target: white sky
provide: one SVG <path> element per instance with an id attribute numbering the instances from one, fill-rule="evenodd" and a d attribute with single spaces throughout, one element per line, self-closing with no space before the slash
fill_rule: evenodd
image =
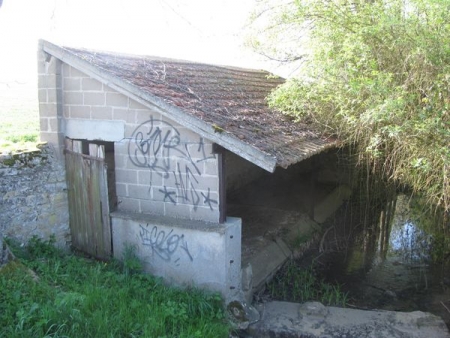
<path id="1" fill-rule="evenodd" d="M 36 81 L 36 59 L 37 39 L 43 38 L 56 44 L 102 50 L 118 51 L 134 54 L 155 55 L 206 62 L 256 68 L 264 68 L 263 64 L 258 62 L 258 57 L 242 47 L 242 32 L 256 0 L 4 0 L 0 10 L 0 87 L 17 83 L 35 85 Z"/>

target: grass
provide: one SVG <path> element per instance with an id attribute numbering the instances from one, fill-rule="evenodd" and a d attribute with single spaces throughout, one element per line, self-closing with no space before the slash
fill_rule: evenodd
<path id="1" fill-rule="evenodd" d="M 98 262 L 71 254 L 64 254 L 53 247 L 51 241 L 44 242 L 34 237 L 26 248 L 17 248 L 13 250 L 18 259 L 8 264 L 0 270 L 0 337 L 200 337 L 228 337 L 229 327 L 225 319 L 222 300 L 219 296 L 202 292 L 196 289 L 182 290 L 164 285 L 161 280 L 148 275 L 137 273 L 117 262 Z M 131 267 L 136 268 L 136 264 L 130 254 Z"/>
<path id="2" fill-rule="evenodd" d="M 19 152 L 22 150 L 33 149 L 39 140 L 39 119 L 37 95 L 37 90 L 36 86 L 28 85 L 18 85 L 11 84 L 10 87 L 0 87 L 0 153 L 5 152 Z"/>
<path id="3" fill-rule="evenodd" d="M 267 289 L 273 298 L 279 300 L 295 302 L 318 301 L 326 305 L 346 307 L 348 298 L 346 293 L 342 292 L 339 286 L 329 284 L 317 278 L 312 267 L 306 269 L 299 266 L 294 260 L 290 260 L 281 270 L 268 285 Z"/>

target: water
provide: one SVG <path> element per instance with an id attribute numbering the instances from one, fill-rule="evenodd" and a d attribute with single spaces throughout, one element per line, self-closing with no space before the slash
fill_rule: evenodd
<path id="1" fill-rule="evenodd" d="M 346 224 L 348 217 L 342 217 L 331 226 L 326 238 L 322 241 L 321 252 L 315 261 L 318 269 L 327 282 L 340 284 L 343 290 L 349 293 L 349 307 L 367 309 L 382 309 L 400 311 L 413 311 L 418 310 L 430 312 L 442 317 L 450 328 L 450 271 L 448 262 L 434 263 L 432 259 L 433 245 L 433 237 L 423 231 L 417 221 L 412 216 L 412 211 L 409 206 L 409 197 L 402 195 L 392 202 L 390 207 L 372 214 L 373 223 L 361 222 L 352 225 Z M 391 222 L 382 221 L 391 218 Z"/>

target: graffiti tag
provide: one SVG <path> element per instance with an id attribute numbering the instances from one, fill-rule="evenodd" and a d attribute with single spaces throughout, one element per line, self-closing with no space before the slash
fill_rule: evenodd
<path id="1" fill-rule="evenodd" d="M 200 163 L 212 159 L 216 159 L 215 154 L 207 154 L 203 138 L 199 138 L 198 142 L 185 143 L 181 142 L 181 134 L 174 126 L 167 122 L 162 120 L 157 120 L 151 118 L 139 125 L 134 131 L 132 135 L 132 140 L 128 146 L 128 153 L 130 161 L 137 167 L 144 168 L 149 170 L 150 183 L 151 188 L 153 180 L 153 174 L 160 175 L 164 180 L 164 184 L 161 188 L 157 190 L 162 196 L 163 201 L 171 203 L 176 206 L 178 202 L 191 203 L 196 211 L 201 202 L 211 210 L 218 204 L 217 200 L 211 199 L 210 186 L 206 194 L 197 190 L 200 183 L 202 175 L 202 171 L 199 166 Z"/>
<path id="2" fill-rule="evenodd" d="M 141 239 L 142 245 L 150 247 L 153 253 L 160 257 L 162 259 L 167 262 L 171 261 L 173 256 L 177 251 L 179 249 L 183 251 L 191 262 L 193 261 L 193 257 L 189 251 L 187 242 L 185 239 L 184 234 L 179 235 L 175 233 L 173 229 L 166 233 L 166 230 L 159 230 L 157 226 L 153 226 L 150 231 L 148 228 L 148 223 L 145 228 L 144 226 L 140 224 L 140 230 L 139 235 Z M 175 262 L 177 263 L 179 259 Z"/>

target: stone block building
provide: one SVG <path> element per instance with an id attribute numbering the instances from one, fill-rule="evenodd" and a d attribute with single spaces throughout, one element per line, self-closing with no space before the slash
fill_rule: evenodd
<path id="1" fill-rule="evenodd" d="M 67 178 L 72 245 L 99 258 L 107 258 L 111 255 L 121 258 L 127 248 L 132 247 L 144 263 L 145 270 L 180 285 L 194 285 L 220 292 L 227 300 L 242 299 L 242 225 L 241 215 L 229 214 L 227 195 L 265 175 L 275 172 L 276 168 L 287 168 L 335 146 L 337 141 L 321 136 L 307 125 L 295 124 L 279 112 L 270 109 L 266 102 L 266 95 L 285 80 L 262 71 L 143 56 L 137 56 L 62 47 L 40 40 L 38 52 L 39 94 L 41 139 L 53 146 L 65 161 Z"/>

